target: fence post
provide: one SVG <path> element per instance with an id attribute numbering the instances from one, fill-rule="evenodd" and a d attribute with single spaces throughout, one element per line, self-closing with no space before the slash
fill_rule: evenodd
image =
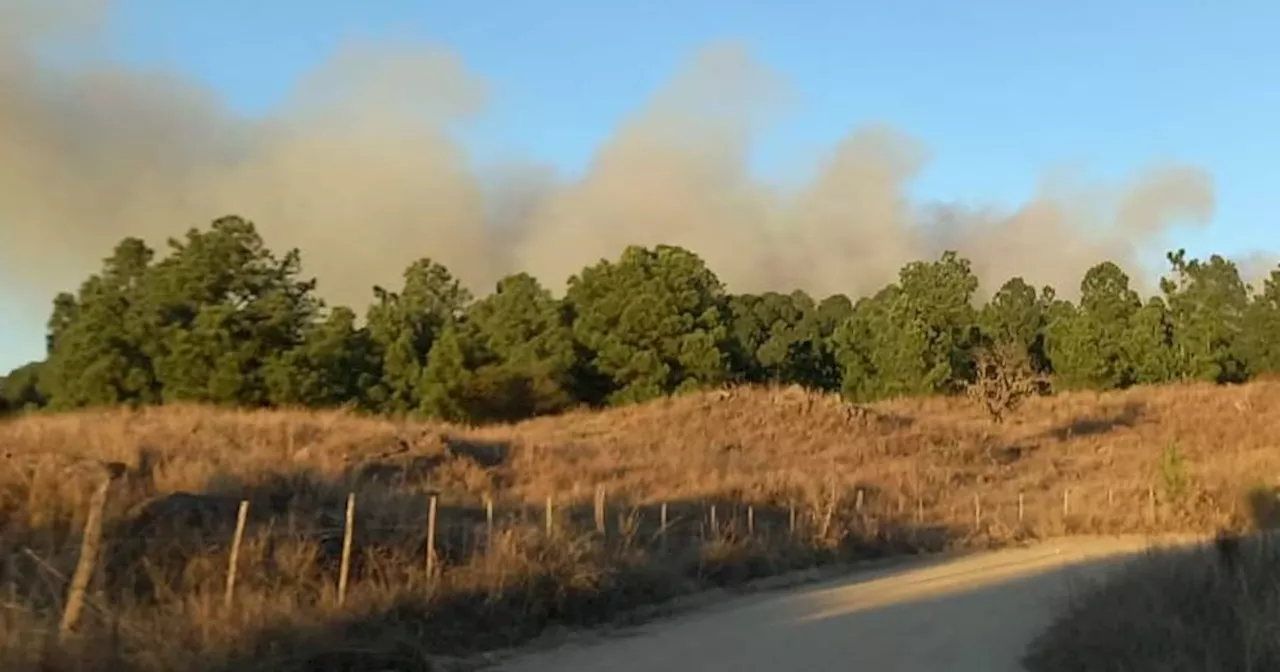
<path id="1" fill-rule="evenodd" d="M 429 500 L 428 513 L 428 522 L 426 546 L 426 573 L 429 581 L 434 577 L 436 569 L 436 556 L 435 545 L 437 525 L 438 500 L 437 495 L 432 495 Z"/>
<path id="2" fill-rule="evenodd" d="M 716 506 L 714 502 L 710 506 L 709 519 L 711 532 L 714 536 L 718 531 L 718 526 Z"/>
<path id="3" fill-rule="evenodd" d="M 788 506 L 789 511 L 788 528 L 788 532 L 791 537 L 794 537 L 796 532 L 796 512 L 794 504 Z"/>
<path id="4" fill-rule="evenodd" d="M 355 501 L 355 492 L 348 494 L 346 510 L 345 526 L 340 571 L 338 589 L 338 601 L 340 607 L 344 604 L 348 585 L 354 523 Z"/>
<path id="5" fill-rule="evenodd" d="M 251 503 L 247 500 L 242 500 L 239 505 L 236 524 L 230 556 L 224 596 L 224 605 L 228 608 L 232 607 L 234 590 L 237 578 L 238 558 L 247 521 L 247 514 Z"/>
<path id="6" fill-rule="evenodd" d="M 486 494 L 485 498 L 486 520 L 486 542 L 487 546 L 491 547 L 494 533 L 494 502 L 491 494 Z"/>
<path id="7" fill-rule="evenodd" d="M 103 511 L 106 505 L 109 489 L 114 478 L 108 477 L 99 485 L 90 498 L 89 509 L 83 530 L 83 536 L 78 560 L 71 582 L 65 608 L 59 625 L 58 642 L 64 641 L 76 625 L 83 610 L 84 596 L 94 573 L 94 568 L 101 544 Z"/>
<path id="8" fill-rule="evenodd" d="M 667 502 L 662 502 L 660 509 L 660 528 L 659 533 L 660 549 L 665 552 L 667 548 L 668 508 Z"/>
<path id="9" fill-rule="evenodd" d="M 1018 521 L 1021 525 L 1024 521 L 1024 493 L 1020 491 L 1018 494 Z"/>
<path id="10" fill-rule="evenodd" d="M 863 509 L 864 497 L 864 490 L 860 488 L 856 490 L 855 510 L 859 513 L 861 513 Z"/>
<path id="11" fill-rule="evenodd" d="M 755 526 L 754 505 L 748 505 L 748 534 L 754 536 L 755 530 Z"/>
<path id="12" fill-rule="evenodd" d="M 605 491 L 603 485 L 598 485 L 595 492 L 594 511 L 596 531 L 603 536 L 606 532 L 605 499 Z"/>
<path id="13" fill-rule="evenodd" d="M 916 520 L 917 524 L 922 524 L 924 520 L 923 498 L 921 494 L 917 492 L 916 501 Z"/>
<path id="14" fill-rule="evenodd" d="M 975 531 L 981 527 L 981 508 L 980 495 L 975 494 L 974 497 Z"/>
<path id="15" fill-rule="evenodd" d="M 550 537 L 553 533 L 553 497 L 549 494 L 546 498 L 545 507 L 545 526 L 546 534 Z"/>
<path id="16" fill-rule="evenodd" d="M 1069 517 L 1070 507 L 1070 488 L 1064 488 L 1063 495 L 1063 515 L 1065 519 L 1068 515 Z"/>

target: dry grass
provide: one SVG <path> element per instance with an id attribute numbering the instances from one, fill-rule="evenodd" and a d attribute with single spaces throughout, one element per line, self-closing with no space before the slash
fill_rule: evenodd
<path id="1" fill-rule="evenodd" d="M 1136 560 L 1104 582 L 1091 585 L 1075 594 L 1060 620 L 1034 643 L 1024 662 L 1031 672 L 1105 671 L 1122 672 L 1156 670 L 1175 672 L 1257 672 L 1280 669 L 1280 546 L 1273 539 L 1258 537 L 1242 542 L 1237 557 L 1227 562 L 1213 547 L 1156 551 Z"/>
<path id="2" fill-rule="evenodd" d="M 0 658 L 46 669 L 427 669 L 437 654 L 461 655 L 523 642 L 556 625 L 590 625 L 687 592 L 834 560 L 1086 532 L 1208 531 L 1248 526 L 1244 494 L 1280 471 L 1280 382 L 1234 387 L 1180 386 L 1034 399 L 999 426 L 962 399 L 903 400 L 862 408 L 800 389 L 743 389 L 692 395 L 603 412 L 580 412 L 513 425 L 478 429 L 299 411 L 248 412 L 179 407 L 27 417 L 0 423 L 0 601 Z M 80 635 L 58 651 L 46 645 L 59 613 L 89 495 L 111 461 L 128 468 L 113 488 L 104 553 Z M 343 606 L 334 594 L 346 493 L 355 491 L 358 504 L 351 593 Z M 253 502 L 233 609 L 223 608 L 222 595 L 236 506 L 241 497 Z M 424 576 L 426 500 L 433 493 L 441 501 L 440 575 Z M 1160 464 L 1176 444 L 1187 487 L 1176 493 Z M 606 533 L 595 533 L 591 505 L 597 486 L 609 493 Z M 490 538 L 481 501 L 489 493 L 498 503 L 496 528 Z M 658 535 L 659 506 L 666 502 L 672 524 L 667 536 Z M 546 497 L 556 506 L 553 535 L 543 533 Z M 754 514 L 755 534 L 747 533 L 747 506 Z M 718 513 L 715 529 L 708 524 L 711 503 Z"/>

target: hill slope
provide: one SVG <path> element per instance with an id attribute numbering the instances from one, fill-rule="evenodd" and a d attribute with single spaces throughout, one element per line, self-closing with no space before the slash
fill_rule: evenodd
<path id="1" fill-rule="evenodd" d="M 685 592 L 838 559 L 1085 532 L 1211 531 L 1222 526 L 1241 527 L 1268 508 L 1245 496 L 1279 470 L 1280 384 L 1263 382 L 1235 387 L 1193 385 L 1037 398 L 1004 425 L 992 425 L 977 410 L 956 399 L 901 400 L 862 408 L 799 389 L 736 389 L 477 429 L 324 413 L 174 407 L 27 417 L 0 423 L 6 466 L 0 473 L 1 579 L 17 608 L 2 611 L 9 652 L 34 662 L 33 633 L 55 625 L 90 492 L 109 473 L 117 473 L 106 514 L 106 543 L 78 646 L 67 646 L 57 661 L 75 667 L 93 662 L 125 668 L 282 669 L 339 663 L 356 648 L 360 667 L 425 665 L 427 653 L 461 653 L 517 643 L 554 624 L 585 625 Z M 240 499 L 252 502 L 232 610 L 222 607 L 231 536 Z M 348 493 L 356 501 L 350 591 L 340 605 L 335 589 Z M 427 497 L 439 497 L 435 575 L 424 575 Z M 492 527 L 483 508 L 486 496 L 496 503 Z"/>

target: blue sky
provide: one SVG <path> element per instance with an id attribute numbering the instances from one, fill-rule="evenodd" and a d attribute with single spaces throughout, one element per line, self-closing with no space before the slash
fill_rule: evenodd
<path id="1" fill-rule="evenodd" d="M 709 43 L 729 40 L 745 44 L 759 60 L 783 73 L 798 94 L 797 106 L 763 138 L 752 161 L 761 174 L 781 173 L 812 160 L 858 124 L 887 121 L 925 143 L 932 158 L 914 186 L 920 197 L 1015 203 L 1029 195 L 1046 169 L 1066 163 L 1102 180 L 1122 177 L 1152 162 L 1174 159 L 1206 168 L 1215 177 L 1218 211 L 1211 228 L 1179 235 L 1173 242 L 1198 253 L 1280 249 L 1275 214 L 1280 175 L 1273 163 L 1280 154 L 1280 90 L 1271 83 L 1280 60 L 1274 28 L 1280 24 L 1280 3 L 1242 0 L 1214 3 L 1184 0 L 1082 0 L 1054 3 L 1013 0 L 903 0 L 896 2 L 675 0 L 569 0 L 295 1 L 118 0 L 108 29 L 112 55 L 132 65 L 177 71 L 208 86 L 245 116 L 269 111 L 297 81 L 347 40 L 410 40 L 436 44 L 457 54 L 489 89 L 487 112 L 460 133 L 479 162 L 522 156 L 552 162 L 571 174 L 584 168 L 596 147 L 687 59 Z M 42 325 L 16 325 L 0 329 L 0 369 L 41 355 Z"/>

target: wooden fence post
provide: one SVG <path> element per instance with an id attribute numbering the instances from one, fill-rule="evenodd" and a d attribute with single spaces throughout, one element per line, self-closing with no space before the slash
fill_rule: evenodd
<path id="1" fill-rule="evenodd" d="M 789 508 L 788 532 L 791 537 L 794 537 L 796 532 L 796 511 L 793 503 Z"/>
<path id="2" fill-rule="evenodd" d="M 1018 494 L 1018 521 L 1021 525 L 1024 521 L 1024 493 L 1020 491 Z"/>
<path id="3" fill-rule="evenodd" d="M 338 601 L 340 607 L 344 604 L 348 586 L 353 535 L 355 506 L 355 492 L 348 494 L 347 500 L 345 526 L 338 589 Z"/>
<path id="4" fill-rule="evenodd" d="M 755 522 L 754 509 L 753 505 L 748 505 L 748 534 L 754 536 L 755 530 Z"/>
<path id="5" fill-rule="evenodd" d="M 980 495 L 976 494 L 974 496 L 974 507 L 975 525 L 975 529 L 979 529 L 981 526 L 981 508 Z"/>
<path id="6" fill-rule="evenodd" d="M 718 526 L 716 506 L 713 502 L 710 506 L 709 517 L 711 532 L 713 535 L 718 533 Z"/>
<path id="7" fill-rule="evenodd" d="M 603 536 L 606 532 L 605 499 L 605 491 L 603 485 L 598 485 L 595 492 L 594 512 L 596 531 Z"/>
<path id="8" fill-rule="evenodd" d="M 435 576 L 436 566 L 436 541 L 438 501 L 437 495 L 432 495 L 429 500 L 428 513 L 428 521 L 426 547 L 426 574 L 429 581 Z"/>
<path id="9" fill-rule="evenodd" d="M 858 513 L 861 513 L 863 509 L 864 499 L 864 490 L 860 488 L 856 490 L 855 509 Z"/>
<path id="10" fill-rule="evenodd" d="M 83 607 L 85 594 L 94 573 L 94 569 L 101 545 L 103 512 L 113 478 L 109 477 L 103 480 L 90 498 L 89 509 L 83 530 L 83 536 L 78 560 L 70 585 L 65 608 L 59 626 L 58 641 L 63 643 L 78 623 Z"/>
<path id="11" fill-rule="evenodd" d="M 1069 517 L 1070 509 L 1070 488 L 1064 488 L 1063 495 L 1063 515 L 1065 519 L 1068 515 Z"/>
<path id="12" fill-rule="evenodd" d="M 249 500 L 242 500 L 239 505 L 236 524 L 231 551 L 225 587 L 224 600 L 225 607 L 230 608 L 233 602 L 233 597 L 237 576 L 238 558 L 247 521 L 247 516 L 250 504 Z"/>
<path id="13" fill-rule="evenodd" d="M 494 534 L 494 502 L 491 494 L 486 494 L 485 498 L 486 520 L 486 545 L 491 547 Z"/>
<path id="14" fill-rule="evenodd" d="M 921 494 L 917 493 L 916 500 L 916 520 L 917 524 L 922 524 L 924 520 L 923 498 Z"/>
<path id="15" fill-rule="evenodd" d="M 667 502 L 662 502 L 660 509 L 660 523 L 659 538 L 661 551 L 665 551 L 667 547 L 668 519 L 668 506 Z"/>
<path id="16" fill-rule="evenodd" d="M 546 534 L 550 537 L 553 533 L 553 497 L 548 494 L 545 504 L 545 526 Z"/>

